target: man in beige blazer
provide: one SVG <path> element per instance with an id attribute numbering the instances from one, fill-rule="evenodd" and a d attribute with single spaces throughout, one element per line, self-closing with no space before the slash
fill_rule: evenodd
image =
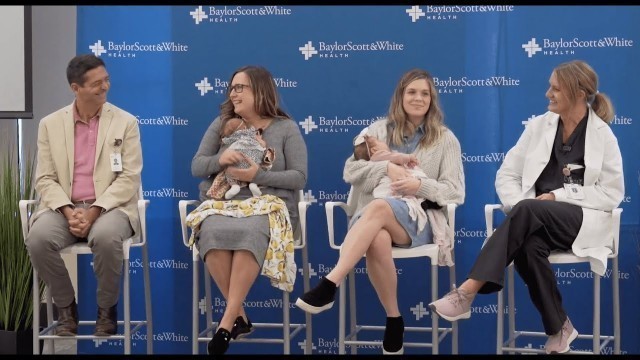
<path id="1" fill-rule="evenodd" d="M 136 117 L 107 102 L 106 96 L 110 86 L 110 79 L 103 60 L 93 54 L 75 56 L 67 66 L 67 78 L 76 100 L 72 103 L 40 120 L 38 132 L 38 152 L 35 188 L 40 201 L 32 220 L 32 224 L 25 242 L 33 265 L 49 288 L 58 309 L 57 335 L 72 336 L 77 334 L 78 317 L 74 291 L 68 272 L 59 253 L 61 249 L 79 241 L 87 241 L 93 253 L 94 272 L 97 280 L 97 319 L 94 335 L 107 336 L 115 334 L 117 329 L 116 311 L 123 265 L 122 241 L 140 232 L 137 204 L 142 166 L 142 156 L 139 131 Z"/>

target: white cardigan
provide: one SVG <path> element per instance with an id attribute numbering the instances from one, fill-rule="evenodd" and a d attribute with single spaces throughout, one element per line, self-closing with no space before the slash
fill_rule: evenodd
<path id="1" fill-rule="evenodd" d="M 442 206 L 452 203 L 459 205 L 464 202 L 465 194 L 465 184 L 460 145 L 459 141 L 449 129 L 445 129 L 441 140 L 426 149 L 417 148 L 414 153 L 418 159 L 419 166 L 427 176 L 421 179 L 421 184 L 415 196 L 419 198 L 428 199 Z M 380 181 L 386 174 L 389 161 L 375 161 L 355 160 L 352 154 L 346 161 L 343 173 L 343 177 L 346 182 L 352 184 L 357 193 L 351 194 L 352 202 L 356 207 L 355 213 L 374 199 L 373 191 Z M 387 118 L 375 122 L 368 127 L 368 134 L 374 136 L 383 141 L 387 141 Z"/>
<path id="2" fill-rule="evenodd" d="M 624 181 L 621 155 L 617 140 L 609 125 L 597 116 L 590 106 L 585 141 L 584 199 L 578 200 L 569 198 L 564 188 L 553 190 L 556 200 L 581 206 L 583 210 L 583 223 L 571 249 L 577 256 L 590 258 L 591 270 L 600 275 L 604 274 L 613 241 L 611 213 L 622 201 L 624 194 Z M 497 174 L 495 184 L 499 198 L 507 212 L 521 200 L 535 198 L 535 183 L 549 161 L 558 125 L 559 114 L 548 112 L 531 120 L 514 147 L 509 150 Z"/>

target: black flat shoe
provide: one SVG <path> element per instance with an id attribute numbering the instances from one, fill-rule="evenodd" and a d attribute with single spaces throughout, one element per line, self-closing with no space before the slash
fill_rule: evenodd
<path id="1" fill-rule="evenodd" d="M 220 355 L 225 353 L 229 347 L 229 343 L 231 339 L 231 335 L 230 332 L 223 328 L 219 328 L 213 337 L 209 342 L 207 348 L 208 354 L 213 355 Z"/>
<path id="2" fill-rule="evenodd" d="M 329 309 L 333 306 L 336 289 L 336 285 L 324 276 L 317 286 L 305 293 L 295 302 L 295 305 L 306 312 L 313 314 L 316 314 Z"/>
<path id="3" fill-rule="evenodd" d="M 232 329 L 230 333 L 232 339 L 240 339 L 252 333 L 254 330 L 253 326 L 249 318 L 247 316 L 247 323 L 242 316 L 238 316 L 235 321 Z"/>
<path id="4" fill-rule="evenodd" d="M 387 317 L 385 329 L 384 333 L 383 346 L 383 355 L 402 355 L 404 350 L 403 348 L 403 344 L 404 324 L 402 316 L 398 317 Z"/>

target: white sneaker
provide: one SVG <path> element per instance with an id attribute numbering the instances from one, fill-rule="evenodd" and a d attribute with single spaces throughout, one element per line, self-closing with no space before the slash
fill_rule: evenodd
<path id="1" fill-rule="evenodd" d="M 472 302 L 476 294 L 471 294 L 463 289 L 455 288 L 440 299 L 429 304 L 429 307 L 441 317 L 452 322 L 461 319 L 469 319 L 471 314 L 470 307 Z"/>
<path id="2" fill-rule="evenodd" d="M 549 336 L 547 341 L 545 345 L 545 350 L 547 354 L 560 353 L 565 353 L 570 351 L 570 346 L 571 342 L 577 338 L 578 334 L 577 330 L 573 326 L 568 317 L 567 318 L 561 329 L 557 334 Z"/>

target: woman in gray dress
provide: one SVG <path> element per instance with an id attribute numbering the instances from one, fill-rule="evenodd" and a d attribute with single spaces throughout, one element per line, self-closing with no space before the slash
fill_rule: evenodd
<path id="1" fill-rule="evenodd" d="M 268 70 L 257 66 L 244 66 L 233 73 L 225 102 L 220 105 L 220 114 L 208 128 L 192 161 L 192 175 L 204 179 L 199 186 L 201 201 L 208 200 L 206 193 L 217 173 L 225 169 L 227 174 L 239 180 L 258 184 L 263 194 L 274 195 L 283 200 L 287 206 L 293 229 L 298 226 L 297 201 L 297 192 L 305 186 L 307 178 L 307 149 L 297 124 L 280 108 L 275 82 Z M 268 215 L 256 215 L 239 218 L 220 215 L 210 215 L 202 221 L 196 244 L 209 272 L 226 301 L 226 307 L 218 328 L 208 347 L 209 354 L 224 354 L 228 348 L 230 340 L 246 335 L 253 330 L 242 305 L 263 264 L 270 238 Z M 242 118 L 248 126 L 263 130 L 263 138 L 269 146 L 275 149 L 275 159 L 270 171 L 262 170 L 259 165 L 223 144 L 221 140 L 222 129 L 226 121 L 235 117 Z M 246 186 L 233 199 L 245 199 L 253 196 Z M 251 165 L 248 169 L 233 166 L 248 160 Z"/>

